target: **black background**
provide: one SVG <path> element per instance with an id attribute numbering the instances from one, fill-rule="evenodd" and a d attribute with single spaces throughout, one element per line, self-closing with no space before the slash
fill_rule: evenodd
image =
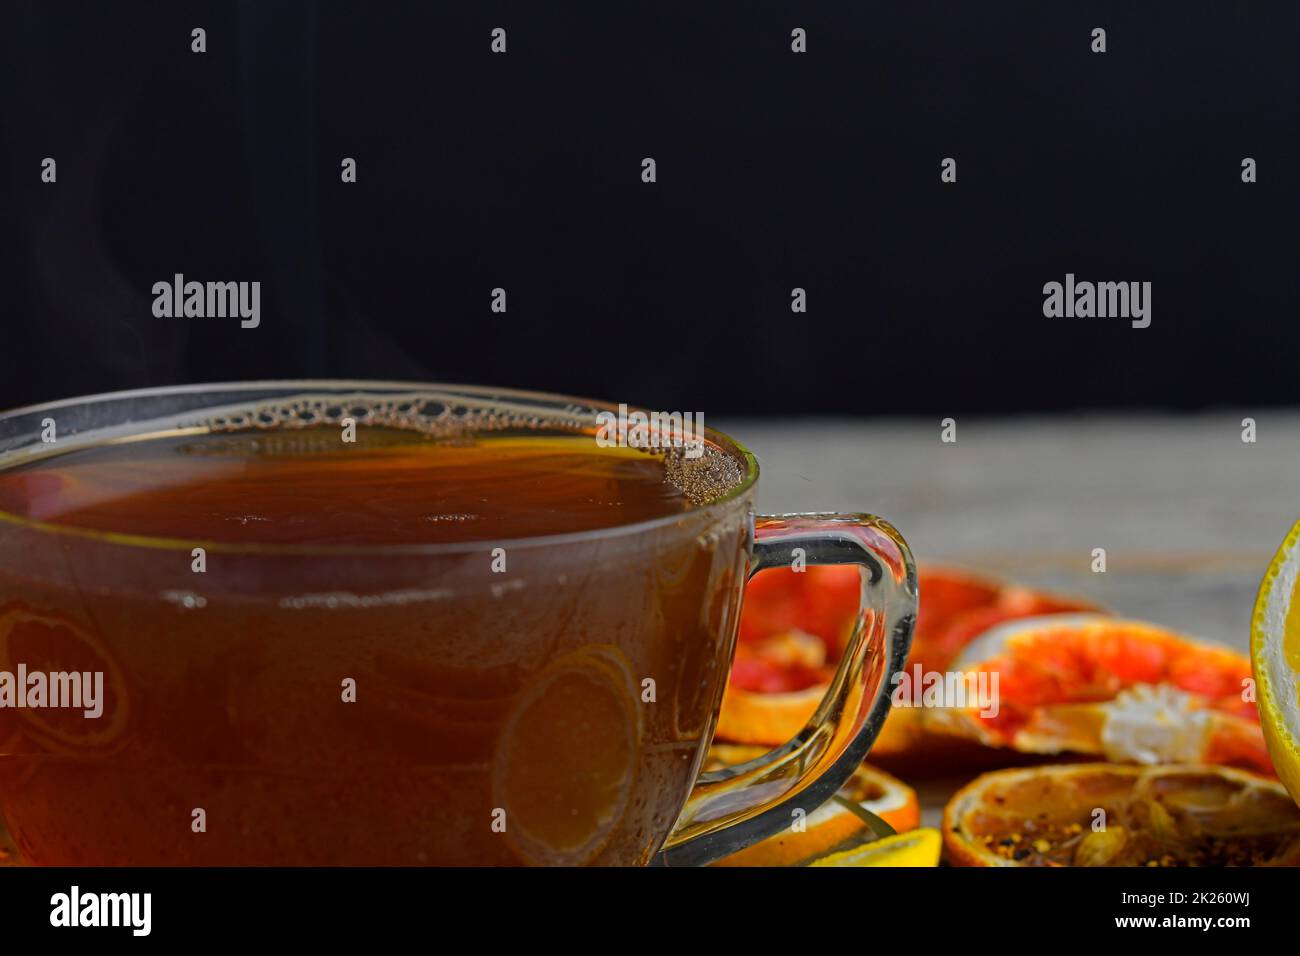
<path id="1" fill-rule="evenodd" d="M 988 413 L 1107 407 L 1194 408 L 1294 403 L 1298 398 L 1300 190 L 1300 6 L 1256 3 L 694 3 L 0 3 L 0 407 L 119 388 L 266 377 L 386 377 L 536 388 L 702 413 Z M 1082 279 L 1152 281 L 1152 327 L 1138 331 L 1121 319 L 1044 319 L 1041 286 L 1070 272 Z M 155 319 L 150 287 L 178 272 L 197 280 L 261 280 L 262 327 L 244 331 L 234 319 Z M 790 313 L 793 286 L 808 289 L 809 314 Z M 958 159 L 958 183 L 940 183 L 940 159 Z M 507 28 L 508 54 L 490 53 L 490 30 Z M 340 183 L 342 157 L 357 158 L 358 183 Z M 509 312 L 490 312 L 490 289 L 507 289 Z M 794 26 L 808 30 L 808 54 L 789 51 Z M 58 183 L 40 182 L 42 157 L 58 160 Z M 1241 183 L 1242 157 L 1258 160 L 1258 183 Z M 207 29 L 208 53 L 189 52 L 194 26 Z M 659 182 L 642 184 L 640 160 L 655 157 Z M 1092 28 L 1107 29 L 1108 53 L 1090 52 Z"/>

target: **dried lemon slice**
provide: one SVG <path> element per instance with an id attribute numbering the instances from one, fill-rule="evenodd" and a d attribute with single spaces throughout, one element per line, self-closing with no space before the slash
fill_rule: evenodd
<path id="1" fill-rule="evenodd" d="M 599 645 L 568 654 L 546 667 L 517 695 L 495 746 L 492 775 L 493 810 L 504 811 L 505 839 L 523 862 L 536 865 L 582 865 L 596 860 L 621 822 L 635 784 L 641 733 L 637 694 L 627 658 L 614 646 Z"/>
<path id="2" fill-rule="evenodd" d="M 98 702 L 102 710 L 97 718 L 87 718 L 81 708 L 23 708 L 17 710 L 23 733 L 51 751 L 72 756 L 112 747 L 120 741 L 127 724 L 128 706 L 125 681 L 121 670 L 102 643 L 84 629 L 62 615 L 41 612 L 21 604 L 13 604 L 0 611 L 0 670 L 14 672 L 21 663 L 29 673 L 102 674 L 103 700 Z"/>
<path id="3" fill-rule="evenodd" d="M 1083 763 L 1004 770 L 983 774 L 954 795 L 944 811 L 943 838 L 950 863 L 967 866 L 1077 866 L 1300 865 L 1300 812 L 1279 782 L 1250 772 L 1222 766 L 1196 764 L 1143 767 L 1123 764 Z"/>

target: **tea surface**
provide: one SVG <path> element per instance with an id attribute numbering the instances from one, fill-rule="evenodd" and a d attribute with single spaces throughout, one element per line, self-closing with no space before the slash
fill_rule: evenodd
<path id="1" fill-rule="evenodd" d="M 339 428 L 162 437 L 91 446 L 0 473 L 0 510 L 46 522 L 108 532 L 188 540 L 276 544 L 369 545 L 484 541 L 601 529 L 681 513 L 692 501 L 668 479 L 663 458 L 632 449 L 598 446 L 590 436 L 571 434 L 494 436 L 455 442 L 381 426 L 357 430 L 355 442 L 342 442 Z"/>

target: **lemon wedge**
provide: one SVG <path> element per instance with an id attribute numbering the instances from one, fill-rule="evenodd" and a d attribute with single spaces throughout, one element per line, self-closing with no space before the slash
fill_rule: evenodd
<path id="1" fill-rule="evenodd" d="M 1292 797 L 1300 805 L 1300 581 L 1300 525 L 1299 521 L 1289 532 L 1271 563 L 1261 584 L 1252 619 L 1251 646 L 1252 667 L 1257 687 L 1257 704 L 1268 750 L 1276 770 Z"/>
<path id="2" fill-rule="evenodd" d="M 941 835 L 936 828 L 920 828 L 866 843 L 819 858 L 807 865 L 817 867 L 937 867 L 941 850 Z"/>

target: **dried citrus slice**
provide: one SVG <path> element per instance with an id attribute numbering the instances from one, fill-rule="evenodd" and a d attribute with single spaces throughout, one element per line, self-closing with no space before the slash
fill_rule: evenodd
<path id="1" fill-rule="evenodd" d="M 20 719 L 15 709 L 0 709 L 0 756 L 14 753 L 21 739 L 21 729 Z"/>
<path id="2" fill-rule="evenodd" d="M 821 686 L 785 693 L 766 693 L 749 691 L 729 683 L 725 689 L 716 734 L 719 739 L 742 744 L 756 744 L 775 746 L 790 739 L 804 727 L 825 694 L 826 687 Z"/>
<path id="3" fill-rule="evenodd" d="M 1031 617 L 1082 612 L 1103 613 L 1096 605 L 1081 598 L 1039 591 L 1015 584 L 1007 584 L 999 589 L 994 600 L 984 605 L 964 607 L 945 617 L 934 615 L 926 620 L 924 613 L 919 614 L 917 637 L 914 641 L 911 662 L 920 662 L 928 669 L 944 671 L 972 640 L 998 623 Z M 933 580 L 929 582 L 933 591 L 938 582 Z"/>
<path id="4" fill-rule="evenodd" d="M 1235 768 L 1198 764 L 1141 767 L 1121 764 L 1082 763 L 995 771 L 981 775 L 953 796 L 944 810 L 943 837 L 949 863 L 965 866 L 1067 866 L 1300 865 L 1300 812 L 1278 781 Z"/>
<path id="5" fill-rule="evenodd" d="M 807 865 L 815 867 L 933 867 L 938 865 L 941 852 L 941 835 L 936 829 L 922 828 L 865 843 L 855 847 L 838 851 L 813 861 Z"/>
<path id="6" fill-rule="evenodd" d="M 23 862 L 14 843 L 5 826 L 3 820 L 0 820 L 0 867 L 13 867 L 23 865 Z"/>
<path id="7" fill-rule="evenodd" d="M 1261 584 L 1252 619 L 1251 654 L 1253 670 L 1257 682 L 1258 708 L 1268 749 L 1277 772 L 1294 799 L 1300 804 L 1300 522 L 1288 534 L 1271 563 Z"/>
<path id="8" fill-rule="evenodd" d="M 857 610 L 861 588 L 858 568 L 851 566 L 814 566 L 803 572 L 777 568 L 758 574 L 746 588 L 736 655 L 719 719 L 717 737 L 735 743 L 773 746 L 787 741 L 802 729 L 823 697 Z M 909 664 L 942 670 L 969 639 L 993 624 L 1010 618 L 1097 609 L 1086 601 L 1043 593 L 952 568 L 926 567 L 919 571 L 920 604 Z M 893 709 L 871 751 L 879 757 L 917 750 L 927 740 L 919 709 Z"/>
<path id="9" fill-rule="evenodd" d="M 827 644 L 829 658 L 838 658 L 860 599 L 861 581 L 859 568 L 853 565 L 815 566 L 797 572 L 792 569 L 770 569 L 756 576 L 747 584 L 738 636 L 741 644 L 757 643 L 776 635 L 798 630 L 814 636 Z M 797 690 L 798 685 L 770 689 Z"/>
<path id="10" fill-rule="evenodd" d="M 919 664 L 923 671 L 942 672 L 972 639 L 995 624 L 1020 618 L 1085 611 L 1100 612 L 1100 608 L 1085 599 L 1036 590 L 1018 584 L 1001 582 L 954 569 L 931 567 L 921 573 L 919 583 L 921 598 L 916 631 L 908 664 L 913 669 Z M 917 754 L 934 757 L 944 748 L 925 727 L 924 708 L 893 708 L 873 749 L 877 756 Z"/>
<path id="11" fill-rule="evenodd" d="M 849 804 L 854 804 L 883 821 L 896 831 L 913 830 L 920 822 L 919 803 L 915 791 L 893 776 L 865 764 L 860 766 L 833 799 L 802 818 L 800 830 L 789 829 L 716 862 L 716 866 L 789 866 L 812 858 L 872 831 L 864 817 L 857 815 Z M 712 769 L 736 765 L 760 756 L 767 751 L 761 747 L 715 745 L 710 749 L 705 768 Z"/>
<path id="12" fill-rule="evenodd" d="M 0 669 L 14 674 L 22 663 L 28 674 L 39 672 L 48 675 L 55 673 L 102 674 L 102 709 L 98 717 L 86 718 L 84 708 L 25 707 L 15 711 L 21 723 L 22 733 L 53 752 L 65 754 L 76 754 L 112 747 L 122 739 L 128 716 L 126 686 L 122 671 L 102 643 L 86 630 L 63 615 L 39 611 L 16 602 L 0 610 Z"/>
<path id="13" fill-rule="evenodd" d="M 968 691 L 983 686 L 995 692 L 996 706 L 982 709 L 975 703 L 926 709 L 926 726 L 945 733 L 973 738 L 987 745 L 1034 753 L 1076 753 L 1102 756 L 1114 762 L 1159 763 L 1196 762 L 1228 764 L 1273 773 L 1250 693 L 1250 663 L 1243 655 L 1145 623 L 1094 615 L 1059 615 L 1019 620 L 997 626 L 971 643 L 952 667 Z"/>
<path id="14" fill-rule="evenodd" d="M 580 865 L 595 861 L 623 817 L 635 780 L 641 733 L 637 695 L 630 666 L 619 649 L 604 644 L 570 653 L 547 666 L 519 693 L 503 725 L 495 748 L 492 773 L 493 810 L 504 810 L 505 838 L 522 861 L 536 865 Z"/>

